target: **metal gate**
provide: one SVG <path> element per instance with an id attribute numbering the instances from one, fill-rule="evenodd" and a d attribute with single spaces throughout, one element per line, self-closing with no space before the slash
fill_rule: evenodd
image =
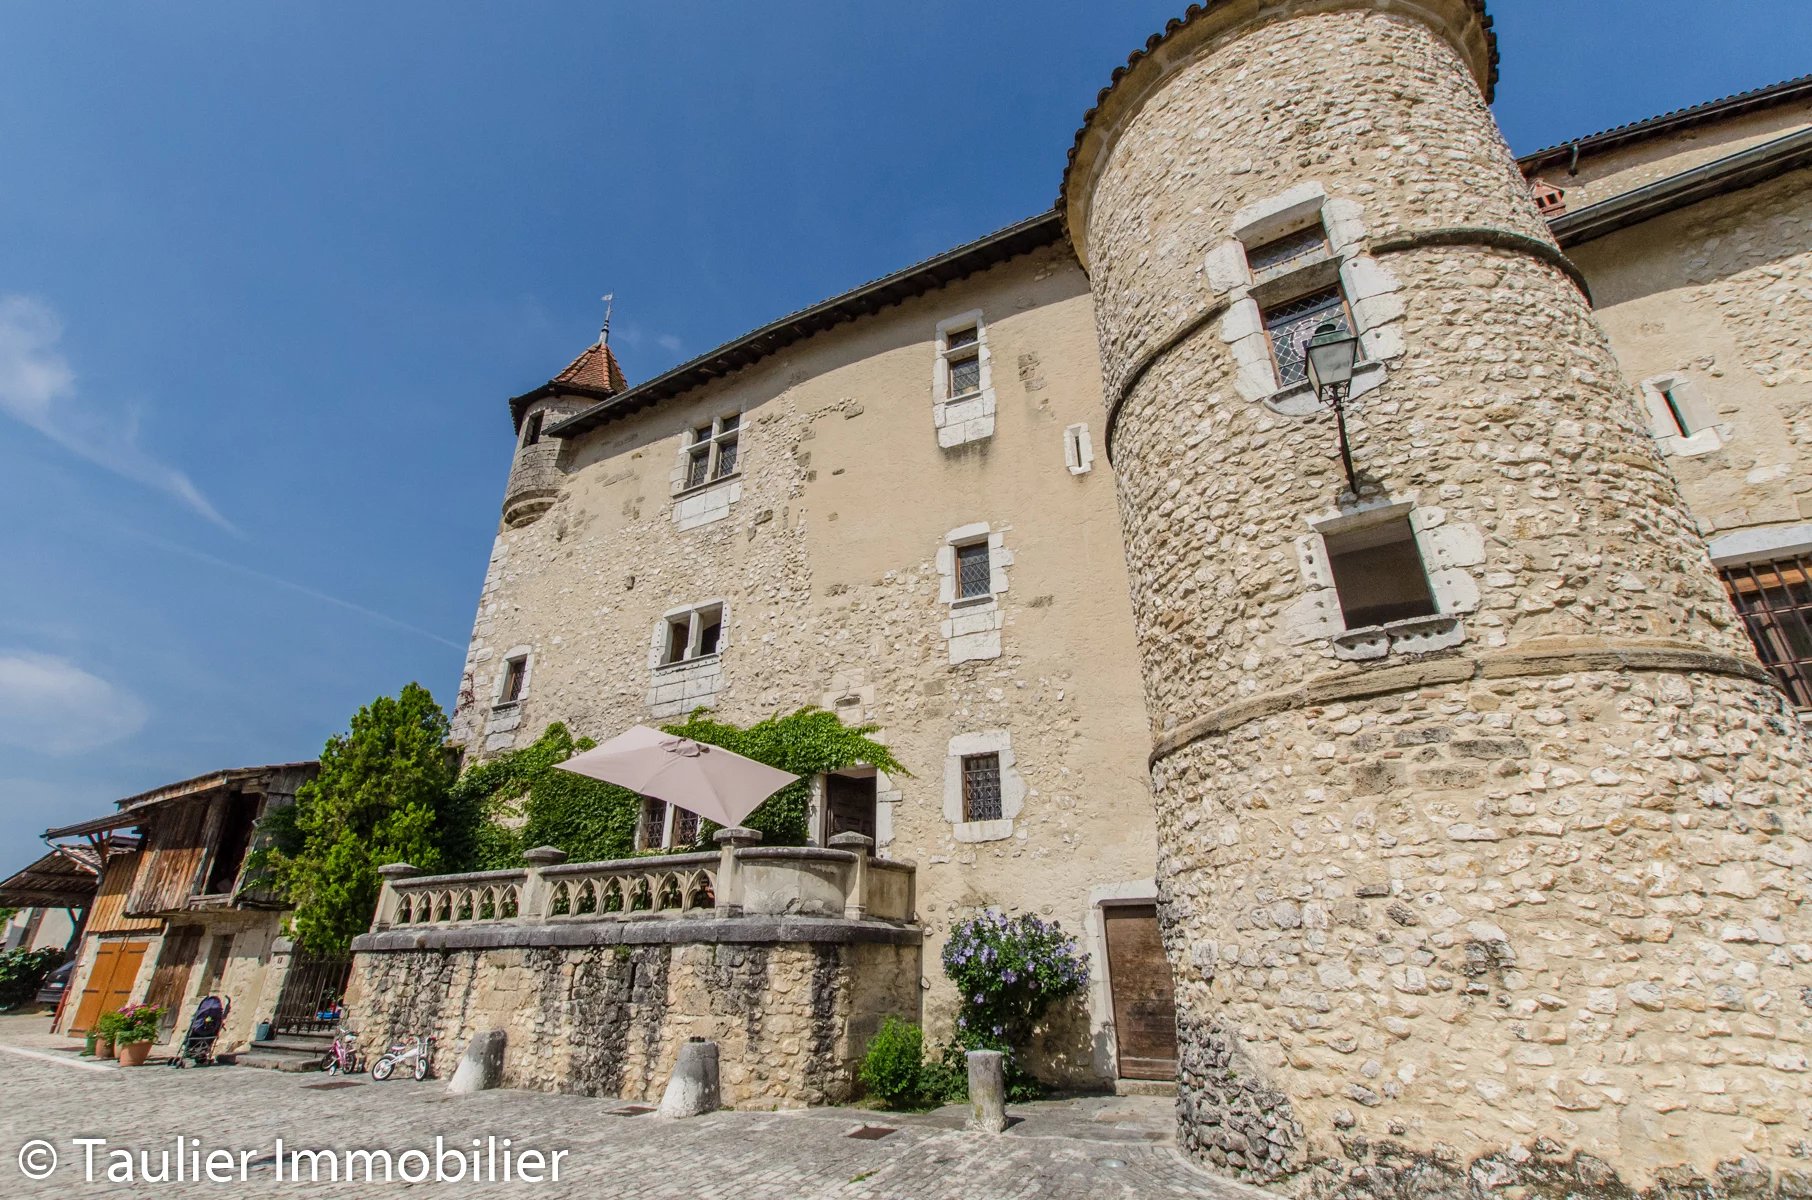
<path id="1" fill-rule="evenodd" d="M 351 965 L 350 956 L 315 956 L 297 950 L 284 980 L 272 1024 L 274 1033 L 316 1033 L 331 1029 L 336 1019 L 333 1014 L 342 1000 Z"/>

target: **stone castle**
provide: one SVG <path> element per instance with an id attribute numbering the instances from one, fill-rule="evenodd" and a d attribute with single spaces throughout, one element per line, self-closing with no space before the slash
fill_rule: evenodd
<path id="1" fill-rule="evenodd" d="M 1806 839 L 1808 753 L 1797 710 L 1812 702 L 1812 276 L 1812 82 L 1798 80 L 1513 158 L 1488 111 L 1498 55 L 1482 0 L 1224 0 L 1192 7 L 1119 70 L 1076 136 L 1057 209 L 794 314 L 634 386 L 603 341 L 510 407 L 518 441 L 454 724 L 473 757 L 527 743 L 554 719 L 597 738 L 702 707 L 741 723 L 810 703 L 879 726 L 910 778 L 859 770 L 814 781 L 814 840 L 863 834 L 881 858 L 915 863 L 923 1022 L 947 1035 L 953 1006 L 935 954 L 952 920 L 986 906 L 1041 912 L 1084 935 L 1094 990 L 1044 1036 L 1040 1072 L 1066 1082 L 1176 1080 L 1182 1143 L 1205 1164 L 1309 1194 L 1812 1193 L 1812 848 Z M 1344 474 L 1333 419 L 1305 377 L 1305 343 L 1325 325 L 1360 341 L 1346 418 L 1357 487 Z M 681 845 L 677 813 L 650 808 L 644 845 Z"/>

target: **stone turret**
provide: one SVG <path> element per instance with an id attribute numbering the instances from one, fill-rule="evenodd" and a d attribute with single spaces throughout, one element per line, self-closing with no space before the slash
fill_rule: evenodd
<path id="1" fill-rule="evenodd" d="M 602 339 L 581 352 L 566 368 L 547 383 L 510 401 L 511 412 L 518 439 L 516 453 L 507 485 L 502 518 L 505 527 L 514 528 L 532 523 L 552 506 L 559 492 L 562 475 L 559 460 L 561 440 L 542 436 L 543 430 L 605 399 L 627 390 L 626 379 L 611 350 Z"/>
<path id="2" fill-rule="evenodd" d="M 1497 58 L 1482 0 L 1227 0 L 1194 7 L 1119 73 L 1079 135 L 1059 205 L 1094 289 L 1108 419 L 1154 745 L 1151 760 L 1161 844 L 1160 915 L 1178 991 L 1181 1141 L 1194 1155 L 1249 1177 L 1326 1195 L 1428 1195 L 1524 1185 L 1537 1195 L 1702 1178 L 1710 1194 L 1810 1188 L 1806 1111 L 1812 1111 L 1807 755 L 1796 716 L 1754 658 L 1573 269 L 1548 234 L 1486 105 Z M 1299 377 L 1303 343 L 1326 322 L 1361 339 L 1348 419 L 1359 494 L 1347 488 L 1330 415 Z"/>

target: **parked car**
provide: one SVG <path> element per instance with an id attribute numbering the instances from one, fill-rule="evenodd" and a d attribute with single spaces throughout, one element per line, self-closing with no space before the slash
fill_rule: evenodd
<path id="1" fill-rule="evenodd" d="M 59 966 L 46 977 L 36 996 L 36 1002 L 40 1005 L 56 1006 L 61 1000 L 69 984 L 75 964 L 71 961 Z"/>

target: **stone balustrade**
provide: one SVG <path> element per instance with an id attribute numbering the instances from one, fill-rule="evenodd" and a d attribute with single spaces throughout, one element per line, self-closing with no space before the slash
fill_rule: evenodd
<path id="1" fill-rule="evenodd" d="M 555 847 L 528 850 L 524 869 L 429 876 L 402 862 L 379 869 L 384 883 L 371 931 L 405 927 L 456 927 L 501 923 L 522 924 L 759 916 L 811 916 L 910 922 L 915 906 L 913 865 L 871 858 L 873 840 L 858 834 L 834 835 L 828 847 L 761 847 L 758 831 L 730 827 L 715 834 L 720 850 L 573 864 Z"/>

